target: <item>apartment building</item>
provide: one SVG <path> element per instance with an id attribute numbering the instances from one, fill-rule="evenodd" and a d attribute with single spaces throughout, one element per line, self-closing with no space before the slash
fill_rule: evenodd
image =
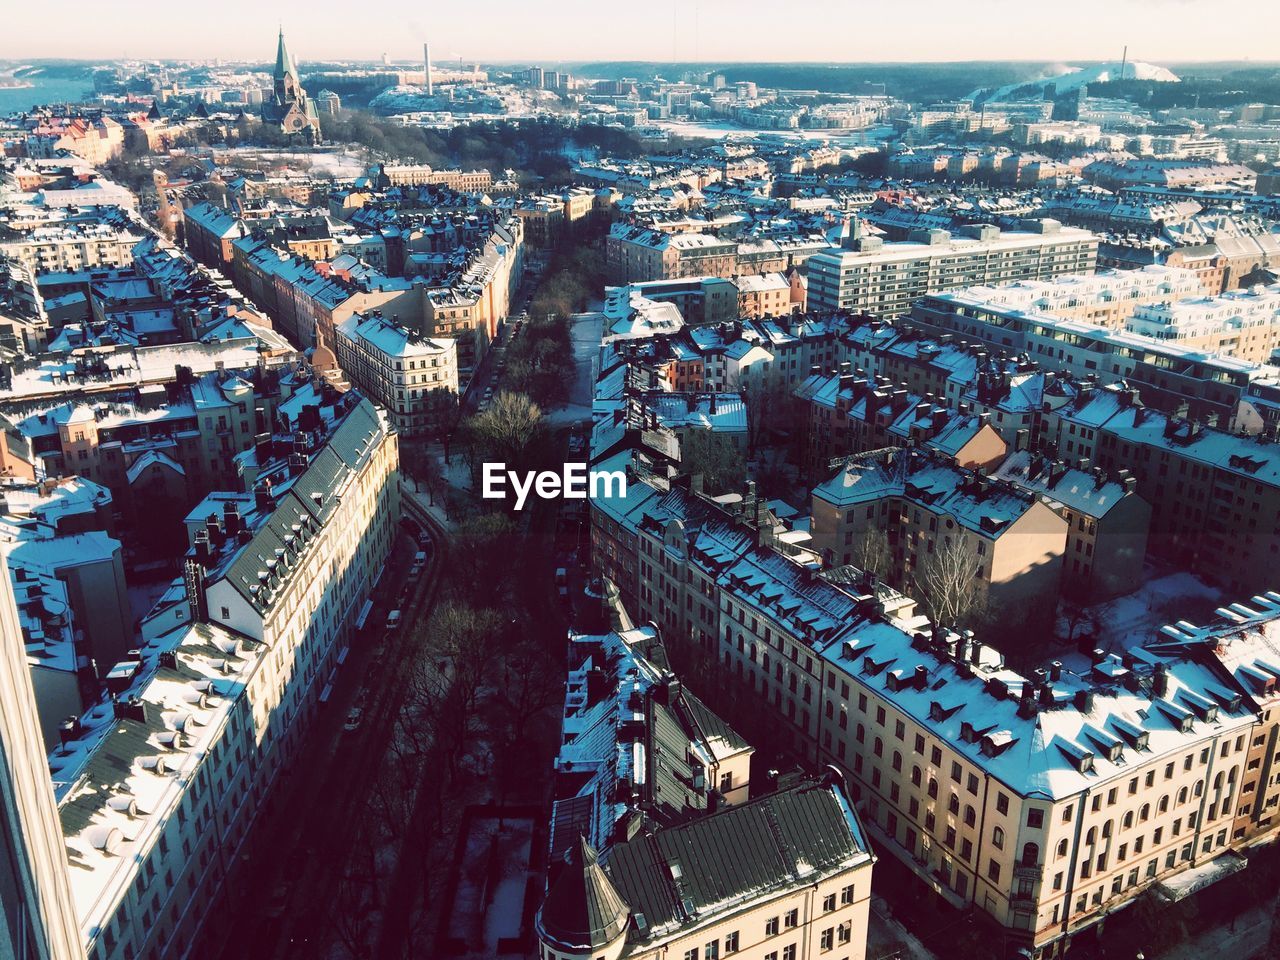
<path id="1" fill-rule="evenodd" d="M 933 564 L 957 563 L 970 572 L 977 603 L 976 616 L 1012 636 L 1015 630 L 1043 626 L 1053 609 L 1043 601 L 1058 596 L 1068 534 L 1066 520 L 1035 496 L 1013 484 L 962 470 L 942 457 L 923 451 L 893 449 L 848 457 L 835 474 L 812 489 L 813 545 L 831 564 L 858 564 L 855 545 L 868 536 L 883 535 L 891 555 L 884 570 L 874 571 L 895 586 L 925 601 Z"/>
<path id="2" fill-rule="evenodd" d="M 1203 297 L 1139 306 L 1124 325 L 1129 332 L 1161 341 L 1170 341 L 1184 348 L 1260 364 L 1269 363 L 1280 342 L 1280 284 L 1232 291 L 1213 297 Z"/>
<path id="3" fill-rule="evenodd" d="M 1246 784 L 1262 775 L 1253 690 L 1273 689 L 1277 674 L 1253 660 L 1245 673 L 1251 693 L 1231 688 L 1226 672 L 1201 658 L 1134 649 L 1117 656 L 1096 651 L 1087 670 L 1076 674 L 1055 663 L 1024 677 L 1005 667 L 999 653 L 976 637 L 933 627 L 914 615 L 912 603 L 861 576 L 838 586 L 835 578 L 756 542 L 750 527 L 698 519 L 669 541 L 656 538 L 674 506 L 691 501 L 688 492 L 673 487 L 633 506 L 623 520 L 640 529 L 640 591 L 660 596 L 673 656 L 696 656 L 733 721 L 766 727 L 803 756 L 844 769 L 871 836 L 955 907 L 975 906 L 1001 943 L 1036 957 L 1055 956 L 1148 890 L 1172 899 L 1243 866 L 1237 822 Z M 683 583 L 717 612 L 710 651 L 682 623 L 686 602 L 674 584 Z"/>
<path id="4" fill-rule="evenodd" d="M 738 273 L 737 243 L 707 234 L 695 233 L 670 234 L 640 226 L 618 223 L 613 225 L 606 241 L 606 269 L 610 282 L 617 284 L 706 276 L 728 278 Z"/>
<path id="5" fill-rule="evenodd" d="M 0 645 L 0 807 L 7 854 L 0 863 L 0 885 L 5 892 L 5 908 L 0 915 L 0 948 L 12 957 L 34 960 L 82 960 L 85 955 L 68 877 L 69 869 L 43 747 L 31 677 L 22 646 L 14 641 Z M 0 563 L 0 631 L 7 640 L 22 635 L 7 564 Z"/>
<path id="6" fill-rule="evenodd" d="M 205 524 L 193 534 L 184 577 L 174 583 L 143 623 L 144 646 L 108 674 L 114 700 L 100 705 L 67 729 L 63 744 L 50 757 L 80 934 L 89 956 L 102 960 L 138 956 L 185 956 L 231 914 L 223 889 L 242 880 L 244 839 L 278 775 L 295 755 L 304 729 L 316 713 L 317 698 L 353 634 L 355 620 L 391 549 L 399 514 L 396 435 L 370 402 L 351 394 L 318 445 L 293 450 L 287 461 L 263 462 L 247 508 L 214 499 Z"/>
<path id="7" fill-rule="evenodd" d="M 667 667 L 658 630 L 649 626 L 598 636 L 572 636 L 570 671 L 564 718 L 564 744 L 557 759 L 557 783 L 567 793 L 554 803 L 548 892 L 536 918 L 540 960 L 739 956 L 753 958 L 830 955 L 841 960 L 862 960 L 865 954 L 873 859 L 839 775 L 807 780 L 763 794 L 747 783 L 751 747 L 698 700 Z M 723 856 L 725 840 L 740 848 L 734 857 Z"/>
<path id="8" fill-rule="evenodd" d="M 927 294 L 960 287 L 1092 272 L 1096 263 L 1098 238 L 1085 230 L 1061 226 L 1054 220 L 1027 221 L 1025 231 L 1002 231 L 990 224 L 965 227 L 955 236 L 943 230 L 918 231 L 907 243 L 885 243 L 877 237 L 862 237 L 855 222 L 843 247 L 831 248 L 805 260 L 810 308 L 820 310 L 844 310 L 883 318 L 906 314 L 916 300 Z"/>
<path id="9" fill-rule="evenodd" d="M 484 169 L 465 171 L 459 169 L 437 170 L 426 164 L 379 164 L 375 180 L 381 188 L 396 187 L 438 185 L 460 192 L 481 192 L 489 190 L 493 184 L 492 173 Z"/>
<path id="10" fill-rule="evenodd" d="M 1102 270 L 1094 274 L 1064 275 L 1042 280 L 1021 280 L 996 286 L 982 286 L 968 289 L 964 292 L 977 299 L 1115 329 L 1124 329 L 1126 321 L 1140 308 L 1170 301 L 1183 301 L 1218 293 L 1216 289 L 1206 289 L 1196 271 L 1165 265 L 1150 264 L 1134 270 Z"/>
<path id="11" fill-rule="evenodd" d="M 72 222 L 35 228 L 15 238 L 0 241 L 0 255 L 16 260 L 34 273 L 71 272 L 106 266 L 126 266 L 132 262 L 132 249 L 144 236 L 138 227 L 121 217 L 118 222 Z"/>
<path id="12" fill-rule="evenodd" d="M 432 339 L 399 325 L 375 311 L 365 314 L 354 314 L 337 327 L 336 356 L 340 367 L 355 386 L 386 409 L 393 424 L 402 435 L 414 437 L 443 435 L 451 426 L 457 411 L 458 387 L 457 341 L 450 339 Z"/>
<path id="13" fill-rule="evenodd" d="M 911 322 L 933 335 L 972 338 L 990 349 L 1024 354 L 1045 369 L 1082 379 L 1094 376 L 1102 384 L 1125 382 L 1138 388 L 1147 403 L 1170 411 L 1185 401 L 1199 414 L 1216 414 L 1226 422 L 1235 422 L 1242 398 L 1251 383 L 1267 376 L 1258 362 L 1184 346 L 1175 339 L 1158 339 L 1133 332 L 1114 330 L 1079 321 L 1061 319 L 1049 314 L 1022 310 L 969 297 L 965 292 L 928 295 L 911 310 Z M 1153 305 L 1150 315 L 1163 321 L 1146 327 L 1153 331 L 1178 329 L 1172 315 Z M 1220 344 L 1240 344 L 1240 331 L 1227 323 L 1211 339 Z M 1258 328 L 1248 349 L 1257 351 L 1271 336 Z"/>
<path id="14" fill-rule="evenodd" d="M 1023 449 L 1012 453 L 990 472 L 993 479 L 1009 482 L 1038 497 L 1067 522 L 1067 538 L 1062 565 L 1062 590 L 1064 595 L 1089 604 L 1131 593 L 1141 587 L 1143 562 L 1146 556 L 1152 508 L 1137 492 L 1137 479 L 1125 470 L 1110 474 L 1083 457 L 1071 464 Z"/>

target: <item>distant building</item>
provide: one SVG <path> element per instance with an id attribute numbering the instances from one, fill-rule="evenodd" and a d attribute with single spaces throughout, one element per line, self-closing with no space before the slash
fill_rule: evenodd
<path id="1" fill-rule="evenodd" d="M 277 56 L 273 77 L 273 96 L 263 104 L 263 120 L 277 125 L 287 134 L 304 136 L 313 141 L 320 140 L 320 123 L 315 103 L 308 97 L 299 80 L 296 65 L 287 50 L 282 28 L 279 34 Z"/>
<path id="2" fill-rule="evenodd" d="M 981 283 L 997 283 L 1023 279 L 1049 279 L 1066 273 L 1091 273 L 1096 266 L 1098 238 L 1084 229 L 1065 228 L 1053 220 L 1030 221 L 1028 230 L 1006 232 L 987 224 L 960 228 L 967 236 L 954 236 L 946 230 L 917 231 L 910 242 L 885 244 L 879 237 L 861 236 L 855 220 L 843 245 L 814 255 L 806 261 L 809 307 L 821 310 L 849 310 L 881 317 L 900 315 L 908 311 L 914 301 L 926 294 Z"/>

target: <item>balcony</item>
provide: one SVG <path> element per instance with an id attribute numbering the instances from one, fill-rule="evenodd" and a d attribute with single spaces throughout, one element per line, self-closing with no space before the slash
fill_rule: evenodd
<path id="1" fill-rule="evenodd" d="M 1039 880 L 1041 876 L 1041 867 L 1037 864 L 1033 865 L 1029 864 L 1019 864 L 1014 866 L 1013 871 L 1013 875 L 1015 879 L 1024 879 Z"/>

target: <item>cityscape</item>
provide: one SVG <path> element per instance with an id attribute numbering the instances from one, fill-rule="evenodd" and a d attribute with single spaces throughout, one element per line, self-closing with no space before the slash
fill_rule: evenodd
<path id="1" fill-rule="evenodd" d="M 1280 54 L 1280 10 L 1260 2 L 1096 5 L 1019 14 L 990 1 L 962 11 L 926 0 L 911 15 L 839 4 L 701 0 L 645 11 L 564 1 L 421 12 L 398 0 L 341 20 L 300 4 L 166 12 L 125 0 L 117 7 L 13 10 L 0 52 L 0 960 L 1193 960 L 1280 960 Z"/>

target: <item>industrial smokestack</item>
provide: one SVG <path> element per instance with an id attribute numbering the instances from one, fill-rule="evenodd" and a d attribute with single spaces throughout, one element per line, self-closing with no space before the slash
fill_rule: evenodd
<path id="1" fill-rule="evenodd" d="M 429 44 L 424 42 L 423 48 L 424 64 L 424 83 L 427 96 L 433 96 L 432 68 Z"/>

